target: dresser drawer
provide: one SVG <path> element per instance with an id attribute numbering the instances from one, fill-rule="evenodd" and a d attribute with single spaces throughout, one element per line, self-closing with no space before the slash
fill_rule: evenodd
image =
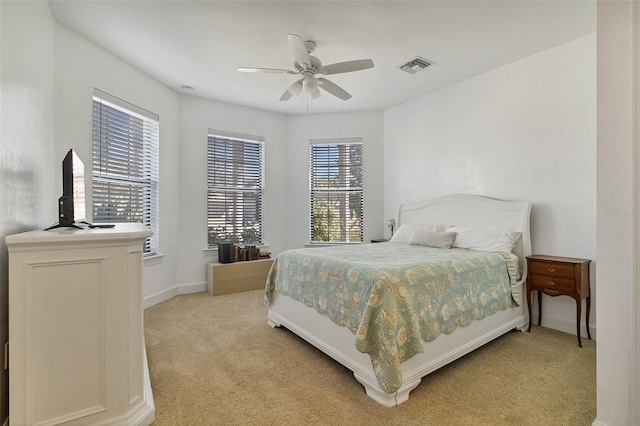
<path id="1" fill-rule="evenodd" d="M 575 281 L 570 279 L 559 278 L 547 276 L 537 275 L 530 275 L 530 280 L 529 284 L 533 287 L 530 288 L 540 289 L 545 288 L 565 292 L 575 292 Z"/>
<path id="2" fill-rule="evenodd" d="M 576 300 L 578 346 L 582 348 L 581 335 L 581 313 L 582 299 L 586 297 L 587 305 L 586 315 L 587 333 L 590 340 L 589 324 L 590 302 L 589 265 L 592 260 L 566 257 L 543 255 L 531 255 L 526 257 L 528 269 L 526 285 L 527 307 L 530 316 L 528 330 L 529 332 L 532 324 L 531 315 L 531 292 L 538 292 L 538 326 L 541 326 L 543 294 L 554 297 L 563 295 L 572 297 Z"/>
<path id="3" fill-rule="evenodd" d="M 529 267 L 532 274 L 543 275 L 552 277 L 575 278 L 575 266 L 568 264 L 562 264 L 542 262 L 536 262 L 530 262 Z"/>

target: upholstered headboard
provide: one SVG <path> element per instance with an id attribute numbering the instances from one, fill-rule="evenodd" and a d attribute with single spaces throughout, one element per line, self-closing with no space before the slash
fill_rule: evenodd
<path id="1" fill-rule="evenodd" d="M 520 265 L 522 279 L 526 278 L 527 269 L 526 256 L 532 254 L 530 228 L 530 219 L 531 203 L 518 201 L 504 201 L 476 195 L 456 194 L 436 198 L 420 203 L 404 204 L 399 207 L 396 220 L 398 228 L 402 223 L 423 224 L 445 224 L 451 226 L 505 226 L 522 233 L 522 234 L 513 251 L 520 259 Z"/>

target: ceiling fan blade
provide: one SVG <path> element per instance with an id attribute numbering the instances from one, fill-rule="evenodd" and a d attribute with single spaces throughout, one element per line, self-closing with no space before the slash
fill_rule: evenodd
<path id="1" fill-rule="evenodd" d="M 287 90 L 293 94 L 295 96 L 299 95 L 302 89 L 303 84 L 303 80 L 301 79 L 291 85 Z"/>
<path id="2" fill-rule="evenodd" d="M 282 69 L 265 68 L 245 67 L 238 67 L 238 71 L 242 72 L 263 73 L 280 73 L 293 74 L 297 74 L 295 71 Z"/>
<path id="3" fill-rule="evenodd" d="M 362 60 L 357 60 L 338 63 L 330 64 L 322 67 L 319 72 L 325 75 L 343 73 L 355 71 L 362 70 L 374 67 L 374 62 L 370 59 L 364 59 Z"/>
<path id="4" fill-rule="evenodd" d="M 311 64 L 311 60 L 308 52 L 303 40 L 301 36 L 294 34 L 288 34 L 288 41 L 292 52 L 298 64 L 303 65 L 304 63 L 308 68 Z"/>
<path id="5" fill-rule="evenodd" d="M 305 89 L 311 98 L 315 99 L 321 96 L 316 80 L 314 77 L 306 77 L 303 79 L 304 87 Z"/>
<path id="6" fill-rule="evenodd" d="M 285 91 L 280 99 L 280 101 L 285 101 L 289 100 L 292 96 L 296 96 L 299 95 L 302 89 L 303 84 L 303 80 L 301 79 L 294 83 Z"/>
<path id="7" fill-rule="evenodd" d="M 335 96 L 341 99 L 346 101 L 352 97 L 350 94 L 340 87 L 332 82 L 324 78 L 320 77 L 317 80 L 319 87 L 325 90 Z"/>
<path id="8" fill-rule="evenodd" d="M 289 90 L 285 90 L 285 91 L 279 100 L 282 101 L 288 101 L 292 96 L 291 92 Z"/>

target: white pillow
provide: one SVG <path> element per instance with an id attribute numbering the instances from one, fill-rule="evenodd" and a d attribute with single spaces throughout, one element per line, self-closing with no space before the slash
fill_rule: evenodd
<path id="1" fill-rule="evenodd" d="M 438 232 L 445 231 L 448 225 L 422 224 L 417 224 L 403 223 L 395 232 L 389 242 L 399 242 L 408 243 L 411 233 L 415 230 L 421 230 L 431 232 Z"/>
<path id="2" fill-rule="evenodd" d="M 411 234 L 408 243 L 410 245 L 417 245 L 448 249 L 450 248 L 456 236 L 455 232 L 431 232 L 423 230 L 414 230 Z"/>
<path id="3" fill-rule="evenodd" d="M 455 232 L 456 236 L 454 241 L 452 247 L 498 252 L 511 252 L 517 242 L 520 238 L 521 232 L 505 227 L 493 227 L 489 226 L 473 227 L 464 227 L 452 226 L 447 228 L 447 232 Z"/>

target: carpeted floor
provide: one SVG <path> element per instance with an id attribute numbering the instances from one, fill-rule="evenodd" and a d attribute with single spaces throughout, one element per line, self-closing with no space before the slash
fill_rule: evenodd
<path id="1" fill-rule="evenodd" d="M 392 408 L 383 407 L 367 397 L 362 386 L 356 381 L 351 372 L 284 328 L 270 328 L 266 323 L 266 309 L 263 305 L 263 292 L 259 290 L 216 297 L 203 293 L 178 296 L 145 310 L 145 337 L 156 410 L 155 426 L 166 425 L 445 425 L 590 425 L 596 417 L 595 342 L 583 339 L 584 348 L 579 348 L 575 336 L 540 327 L 533 327 L 531 333 L 513 331 L 424 378 L 405 404 Z"/>

